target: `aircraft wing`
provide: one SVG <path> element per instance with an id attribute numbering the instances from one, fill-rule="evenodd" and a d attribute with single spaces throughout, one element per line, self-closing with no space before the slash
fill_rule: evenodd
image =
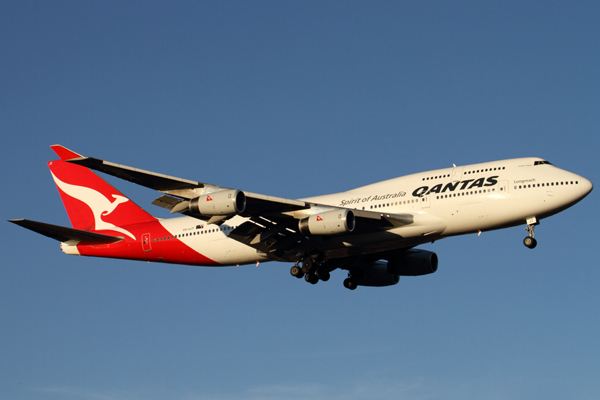
<path id="1" fill-rule="evenodd" d="M 114 163 L 96 158 L 80 156 L 72 151 L 69 155 L 76 155 L 80 157 L 65 159 L 64 161 L 80 165 L 162 192 L 170 196 L 161 196 L 152 203 L 171 210 L 182 201 L 171 196 L 183 199 L 190 200 L 203 194 L 223 190 L 231 190 L 228 188 L 170 176 L 140 169 Z M 247 201 L 247 208 L 258 214 L 277 212 L 286 212 L 311 208 L 306 202 L 248 192 L 244 191 Z"/>
<path id="2" fill-rule="evenodd" d="M 103 172 L 110 175 L 159 191 L 167 193 L 173 191 L 182 191 L 184 194 L 186 190 L 193 190 L 199 188 L 203 188 L 210 185 L 203 183 L 170 176 L 114 163 L 107 161 L 91 157 L 78 157 L 65 160 L 72 163 L 84 166 L 88 168 Z"/>
<path id="3" fill-rule="evenodd" d="M 76 157 L 65 161 L 87 167 L 158 191 L 167 194 L 156 199 L 152 204 L 171 210 L 183 201 L 192 199 L 206 192 L 231 189 L 210 184 L 179 178 L 131 167 L 110 162 L 90 157 Z M 246 211 L 240 214 L 244 216 L 253 216 L 272 215 L 310 209 L 312 207 L 323 207 L 331 209 L 344 209 L 345 208 L 271 196 L 244 191 L 247 201 Z M 392 215 L 362 210 L 352 210 L 357 218 L 366 220 L 369 225 L 391 228 L 409 223 L 410 215 Z"/>

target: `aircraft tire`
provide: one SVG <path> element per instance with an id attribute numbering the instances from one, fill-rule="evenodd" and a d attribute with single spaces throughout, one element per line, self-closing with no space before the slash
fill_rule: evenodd
<path id="1" fill-rule="evenodd" d="M 326 271 L 322 271 L 324 272 L 318 272 L 317 274 L 319 279 L 326 282 L 327 281 L 330 279 L 330 273 Z"/>
<path id="2" fill-rule="evenodd" d="M 294 265 L 291 269 L 290 271 L 291 275 L 297 278 L 301 278 L 304 276 L 304 272 L 302 270 L 298 265 Z"/>
<path id="3" fill-rule="evenodd" d="M 536 239 L 531 237 L 526 237 L 523 241 L 524 245 L 529 248 L 532 249 L 536 247 L 537 243 Z"/>
<path id="4" fill-rule="evenodd" d="M 313 267 L 313 262 L 312 258 L 308 257 L 306 257 L 302 262 L 302 270 L 306 273 L 310 273 Z"/>
<path id="5" fill-rule="evenodd" d="M 357 287 L 357 285 L 355 281 L 350 278 L 346 278 L 343 283 L 346 288 L 350 290 L 355 290 Z"/>

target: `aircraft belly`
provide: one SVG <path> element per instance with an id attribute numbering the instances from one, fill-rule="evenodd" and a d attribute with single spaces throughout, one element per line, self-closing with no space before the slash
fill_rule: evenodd
<path id="1" fill-rule="evenodd" d="M 326 256 L 334 258 L 351 256 L 353 255 L 368 254 L 411 247 L 437 240 L 445 232 L 446 226 L 446 222 L 432 214 L 421 213 L 415 215 L 415 222 L 414 224 L 383 231 L 364 234 L 355 234 L 332 237 L 324 247 L 324 251 Z"/>
<path id="2" fill-rule="evenodd" d="M 242 264 L 254 263 L 257 261 L 267 260 L 265 256 L 259 253 L 254 249 L 227 237 L 226 233 L 215 226 L 207 226 L 202 228 L 205 230 L 199 230 L 198 225 L 198 221 L 192 218 L 183 217 L 171 220 L 162 220 L 158 222 L 168 231 L 168 235 L 173 235 L 177 237 L 163 242 L 167 247 L 162 250 L 172 253 L 168 248 L 173 246 L 175 243 L 179 243 L 184 247 L 178 253 L 179 258 L 186 258 L 184 263 L 195 265 L 207 265 L 228 266 Z M 172 260 L 172 255 L 168 254 L 164 260 Z M 212 264 L 206 264 L 205 259 L 213 260 Z M 160 247 L 156 246 L 158 251 Z M 153 252 L 158 256 L 157 252 Z"/>
<path id="3" fill-rule="evenodd" d="M 440 235 L 424 236 L 420 236 L 409 238 L 403 238 L 397 235 L 391 235 L 384 238 L 378 234 L 374 235 L 372 234 L 370 239 L 362 237 L 367 235 L 360 235 L 354 237 L 350 240 L 333 243 L 323 249 L 325 256 L 329 258 L 337 258 L 371 254 L 400 249 L 405 248 L 410 248 L 422 244 L 431 242 L 440 238 Z M 379 238 L 381 241 L 373 240 L 374 236 Z"/>
<path id="4" fill-rule="evenodd" d="M 255 249 L 237 241 L 226 237 L 223 237 L 210 241 L 208 246 L 204 243 L 198 244 L 209 257 L 216 260 L 223 265 L 233 265 L 254 263 L 258 261 L 268 261 L 267 257 L 260 253 Z"/>

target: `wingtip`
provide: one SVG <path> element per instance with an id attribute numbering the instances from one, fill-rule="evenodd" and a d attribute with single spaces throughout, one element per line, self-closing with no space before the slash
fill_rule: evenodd
<path id="1" fill-rule="evenodd" d="M 83 156 L 61 145 L 55 144 L 57 145 L 52 145 L 50 146 L 55 153 L 64 161 L 76 158 L 80 158 L 83 157 Z"/>

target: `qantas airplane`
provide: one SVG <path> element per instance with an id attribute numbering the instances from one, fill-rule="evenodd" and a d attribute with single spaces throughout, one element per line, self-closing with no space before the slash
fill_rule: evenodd
<path id="1" fill-rule="evenodd" d="M 263 195 L 160 174 L 80 155 L 60 145 L 53 145 L 53 149 L 61 160 L 47 162 L 70 219 L 72 229 L 24 219 L 13 219 L 13 223 L 60 241 L 63 252 L 68 254 L 204 266 L 229 266 L 273 261 L 294 262 L 291 274 L 312 284 L 329 280 L 331 271 L 340 268 L 349 272 L 343 286 L 353 290 L 358 286 L 388 286 L 398 283 L 400 276 L 417 276 L 436 272 L 438 265 L 436 253 L 414 248 L 419 245 L 448 237 L 505 228 L 524 224 L 528 234 L 523 243 L 532 250 L 536 245 L 534 230 L 541 220 L 571 207 L 591 192 L 593 185 L 586 178 L 558 168 L 542 158 L 519 158 L 441 169 L 399 177 L 344 192 L 296 200 Z M 91 169 L 157 190 L 163 194 L 151 203 L 182 215 L 166 219 L 153 217 L 97 175 Z"/>

